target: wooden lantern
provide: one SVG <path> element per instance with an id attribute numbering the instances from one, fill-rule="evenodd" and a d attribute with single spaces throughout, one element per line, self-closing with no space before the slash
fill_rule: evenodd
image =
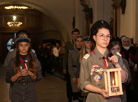
<path id="1" fill-rule="evenodd" d="M 113 96 L 122 95 L 123 93 L 122 89 L 121 74 L 121 68 L 114 68 L 110 69 L 104 69 L 103 73 L 104 72 L 105 87 L 105 90 L 108 90 L 108 96 Z"/>

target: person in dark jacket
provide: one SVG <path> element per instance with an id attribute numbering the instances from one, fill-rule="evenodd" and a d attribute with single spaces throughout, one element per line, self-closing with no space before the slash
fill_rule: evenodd
<path id="1" fill-rule="evenodd" d="M 38 53 L 40 60 L 42 68 L 42 74 L 44 78 L 45 76 L 46 70 L 47 72 L 48 74 L 48 68 L 49 70 L 48 66 L 48 62 L 49 58 L 51 55 L 50 56 L 50 51 L 47 47 L 47 45 L 44 41 L 42 45 L 43 46 L 39 49 L 39 53 Z"/>
<path id="2" fill-rule="evenodd" d="M 131 102 L 133 99 L 133 94 L 130 94 L 134 92 L 134 83 L 136 75 L 135 69 L 135 65 L 137 62 L 138 58 L 135 47 L 130 45 L 132 44 L 131 43 L 129 38 L 128 37 L 124 37 L 120 40 L 122 40 L 122 47 L 123 45 L 121 52 L 122 57 L 128 61 L 130 71 L 131 75 L 131 80 L 128 84 L 127 89 L 126 87 L 127 97 L 127 102 Z"/>
<path id="3" fill-rule="evenodd" d="M 4 63 L 3 67 L 4 65 L 4 69 L 5 67 L 6 69 L 9 64 L 11 60 L 12 59 L 16 57 L 16 54 L 17 50 L 15 45 L 14 43 L 14 48 L 11 49 L 8 53 L 5 59 Z M 19 30 L 16 34 L 16 39 L 22 37 L 23 36 L 27 38 L 30 38 L 30 34 L 25 30 Z M 30 52 L 33 57 L 37 59 L 37 57 L 35 51 L 36 50 L 31 49 Z M 10 85 L 9 94 L 9 99 L 11 99 L 11 98 L 10 95 L 11 97 L 11 93 L 12 91 L 11 87 Z"/>
<path id="4" fill-rule="evenodd" d="M 31 40 L 30 39 L 25 37 L 26 36 L 21 36 L 23 37 L 18 38 L 15 40 L 17 52 L 15 58 L 12 58 L 9 63 L 7 67 L 6 68 L 6 82 L 11 84 L 12 93 L 11 94 L 11 102 L 37 102 L 37 98 L 35 86 L 35 81 L 37 81 L 41 79 L 42 78 L 41 73 L 41 67 L 39 61 L 31 55 L 30 50 L 30 44 Z"/>

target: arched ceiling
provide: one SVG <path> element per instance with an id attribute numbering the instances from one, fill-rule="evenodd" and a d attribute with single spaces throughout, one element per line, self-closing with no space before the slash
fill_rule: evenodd
<path id="1" fill-rule="evenodd" d="M 60 9 L 62 9 L 60 2 L 59 4 L 56 4 L 57 2 L 57 0 L 38 0 L 40 1 L 36 0 L 21 0 L 23 1 L 15 0 L 1 0 L 0 3 L 0 5 L 12 4 L 16 4 L 29 6 L 40 11 L 52 19 L 54 23 L 55 24 L 62 35 L 64 40 L 69 40 L 67 39 L 71 38 L 70 32 L 71 28 L 72 25 L 71 25 L 70 21 L 65 18 L 64 15 L 61 15 Z M 55 4 L 56 5 L 57 9 L 59 5 L 60 6 L 58 10 L 55 8 Z M 61 1 L 65 1 L 63 0 L 58 0 Z"/>

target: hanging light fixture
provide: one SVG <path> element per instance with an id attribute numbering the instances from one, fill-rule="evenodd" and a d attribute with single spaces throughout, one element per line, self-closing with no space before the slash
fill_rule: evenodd
<path id="1" fill-rule="evenodd" d="M 13 26 L 18 27 L 22 25 L 24 23 L 20 22 L 16 22 L 17 17 L 14 15 L 13 18 L 13 22 L 7 22 L 7 25 L 11 27 Z"/>

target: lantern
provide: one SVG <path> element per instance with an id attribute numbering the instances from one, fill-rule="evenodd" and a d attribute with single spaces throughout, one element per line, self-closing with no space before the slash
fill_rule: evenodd
<path id="1" fill-rule="evenodd" d="M 103 73 L 104 72 L 105 87 L 105 90 L 108 90 L 108 96 L 112 96 L 121 95 L 123 94 L 122 89 L 121 74 L 121 68 L 114 68 L 110 69 L 104 69 Z"/>

